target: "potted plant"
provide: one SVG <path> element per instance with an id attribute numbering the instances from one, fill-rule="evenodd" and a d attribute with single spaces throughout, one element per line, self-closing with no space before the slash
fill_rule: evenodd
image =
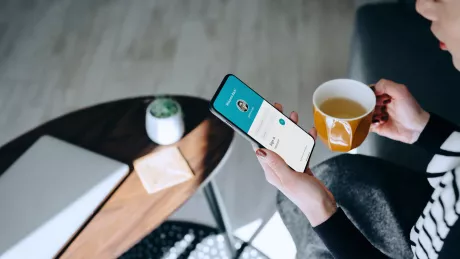
<path id="1" fill-rule="evenodd" d="M 181 107 L 177 101 L 169 97 L 158 97 L 148 105 L 146 112 L 146 130 L 148 135 L 151 140 L 161 145 L 167 145 L 172 144 L 180 140 L 184 132 L 184 125 Z"/>

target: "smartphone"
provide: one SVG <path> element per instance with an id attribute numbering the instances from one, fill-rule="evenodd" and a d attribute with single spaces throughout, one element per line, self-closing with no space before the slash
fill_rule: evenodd
<path id="1" fill-rule="evenodd" d="M 225 122 L 247 139 L 257 145 L 275 152 L 282 157 L 289 166 L 294 170 L 300 172 L 304 172 L 308 163 L 315 144 L 314 138 L 273 106 L 247 85 L 234 75 L 230 74 L 225 76 L 218 89 L 211 101 L 210 105 L 210 109 L 212 113 Z"/>

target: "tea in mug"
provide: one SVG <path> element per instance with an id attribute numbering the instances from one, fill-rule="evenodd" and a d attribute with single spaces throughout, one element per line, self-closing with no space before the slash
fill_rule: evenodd
<path id="1" fill-rule="evenodd" d="M 367 111 L 362 105 L 357 102 L 350 99 L 344 98 L 330 98 L 325 101 L 320 105 L 319 109 L 327 115 L 340 119 L 349 119 L 358 117 L 364 115 Z"/>

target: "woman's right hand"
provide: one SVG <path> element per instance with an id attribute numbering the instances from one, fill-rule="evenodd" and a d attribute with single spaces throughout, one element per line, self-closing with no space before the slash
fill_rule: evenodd
<path id="1" fill-rule="evenodd" d="M 421 133 L 427 124 L 430 116 L 429 113 L 422 109 L 405 85 L 399 84 L 389 80 L 381 79 L 375 86 L 374 91 L 377 97 L 377 102 L 373 118 L 373 123 L 371 129 L 371 131 L 388 138 L 406 143 L 411 144 L 417 141 Z"/>

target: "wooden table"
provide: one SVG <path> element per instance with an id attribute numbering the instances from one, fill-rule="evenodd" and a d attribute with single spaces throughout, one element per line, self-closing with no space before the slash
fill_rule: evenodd
<path id="1" fill-rule="evenodd" d="M 121 184 L 108 198 L 61 252 L 61 258 L 111 258 L 118 257 L 159 225 L 184 203 L 202 186 L 210 180 L 210 176 L 226 155 L 235 134 L 231 129 L 208 112 L 208 101 L 197 98 L 181 96 L 172 96 L 183 106 L 186 135 L 177 144 L 195 174 L 192 180 L 151 195 L 147 194 L 136 173 L 131 172 Z M 50 135 L 130 165 L 130 169 L 134 160 L 155 150 L 158 146 L 148 138 L 145 131 L 145 109 L 155 97 L 141 97 L 105 103 L 70 113 L 46 123 L 17 138 L 0 148 L 0 175 L 34 143 L 42 135 Z M 225 230 L 226 220 L 221 212 L 219 203 L 213 189 L 213 185 L 209 185 L 205 191 L 213 213 L 221 229 Z"/>

